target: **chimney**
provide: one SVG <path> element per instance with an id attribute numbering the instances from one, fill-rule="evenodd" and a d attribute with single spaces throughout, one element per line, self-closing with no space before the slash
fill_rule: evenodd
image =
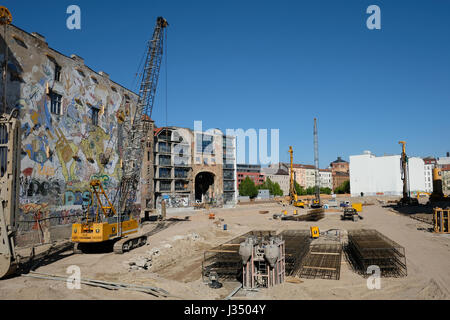
<path id="1" fill-rule="evenodd" d="M 450 157 L 450 152 L 447 152 L 446 155 L 448 157 Z"/>
<path id="2" fill-rule="evenodd" d="M 44 36 L 36 32 L 32 32 L 31 35 L 33 36 L 41 42 L 45 44 L 47 47 L 48 45 Z"/>
<path id="3" fill-rule="evenodd" d="M 99 74 L 104 77 L 108 79 L 109 79 L 109 74 L 105 73 L 107 72 L 99 71 Z"/>
<path id="4" fill-rule="evenodd" d="M 73 59 L 73 60 L 78 62 L 83 65 L 84 65 L 84 59 L 77 55 L 73 54 L 71 55 L 71 59 Z"/>

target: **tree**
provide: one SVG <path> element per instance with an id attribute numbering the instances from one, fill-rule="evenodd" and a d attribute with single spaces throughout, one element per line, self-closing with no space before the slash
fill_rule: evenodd
<path id="1" fill-rule="evenodd" d="M 315 195 L 315 187 L 310 187 L 306 189 L 306 194 L 309 195 Z"/>
<path id="2" fill-rule="evenodd" d="M 278 183 L 274 183 L 276 184 L 273 184 L 273 195 L 276 196 L 283 196 L 283 190 L 282 192 L 280 185 Z"/>
<path id="3" fill-rule="evenodd" d="M 329 188 L 328 187 L 324 188 L 320 188 L 321 195 L 322 194 L 331 194 L 332 192 L 333 191 Z"/>
<path id="4" fill-rule="evenodd" d="M 256 196 L 258 195 L 258 189 L 253 181 L 248 177 L 246 177 L 241 183 L 239 186 L 239 192 L 240 196 L 248 196 L 252 199 L 257 197 Z"/>
<path id="5" fill-rule="evenodd" d="M 294 185 L 297 195 L 305 195 L 307 194 L 305 189 L 301 186 L 295 181 L 294 180 Z"/>
<path id="6" fill-rule="evenodd" d="M 335 193 L 338 194 L 349 194 L 350 192 L 350 182 L 351 181 L 347 180 L 338 187 L 335 189 Z"/>

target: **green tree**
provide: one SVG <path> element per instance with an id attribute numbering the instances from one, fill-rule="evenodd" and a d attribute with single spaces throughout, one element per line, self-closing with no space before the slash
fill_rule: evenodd
<path id="1" fill-rule="evenodd" d="M 321 188 L 320 190 L 321 194 L 331 194 L 332 192 L 333 191 L 329 188 L 328 187 L 324 188 Z"/>
<path id="2" fill-rule="evenodd" d="M 239 192 L 240 196 L 248 196 L 252 199 L 257 197 L 256 196 L 258 195 L 258 189 L 253 181 L 248 177 L 246 177 L 241 183 L 239 186 Z"/>
<path id="3" fill-rule="evenodd" d="M 283 191 L 281 189 L 280 185 L 278 183 L 274 183 L 273 186 L 273 195 L 276 196 L 283 196 Z"/>
<path id="4" fill-rule="evenodd" d="M 294 185 L 297 195 L 301 196 L 302 195 L 306 195 L 306 190 L 295 181 L 294 180 Z"/>
<path id="5" fill-rule="evenodd" d="M 350 182 L 351 181 L 347 180 L 338 187 L 335 189 L 335 193 L 338 194 L 349 194 L 350 192 Z"/>
<path id="6" fill-rule="evenodd" d="M 309 195 L 314 195 L 315 193 L 315 187 L 310 187 L 306 189 L 306 194 Z"/>

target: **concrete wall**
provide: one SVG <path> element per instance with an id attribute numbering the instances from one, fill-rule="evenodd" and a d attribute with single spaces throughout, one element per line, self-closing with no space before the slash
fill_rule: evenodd
<path id="1" fill-rule="evenodd" d="M 19 245 L 37 241 L 48 242 L 56 237 L 70 237 L 70 226 L 83 212 L 82 206 L 90 203 L 89 182 L 93 179 L 101 180 L 109 196 L 115 194 L 121 172 L 120 159 L 123 151 L 126 134 L 129 130 L 130 117 L 135 107 L 137 96 L 126 89 L 109 80 L 109 76 L 97 73 L 85 66 L 83 60 L 78 57 L 69 58 L 48 47 L 43 38 L 33 36 L 15 27 L 10 27 L 9 36 L 6 42 L 10 51 L 9 56 L 10 72 L 8 80 L 8 106 L 20 109 L 21 133 L 21 157 L 19 231 L 18 240 Z M 51 114 L 49 90 L 62 95 L 61 114 Z M 92 107 L 99 108 L 98 125 L 92 125 Z M 55 62 L 62 67 L 60 81 L 55 81 Z M 101 154 L 109 154 L 110 158 L 106 165 L 101 164 Z M 0 44 L 0 52 L 4 52 L 4 43 L 3 38 Z M 124 115 L 124 122 L 118 121 L 118 115 Z M 18 38 L 24 43 L 25 47 L 12 37 Z M 62 230 L 57 227 L 67 227 Z"/>
<path id="2" fill-rule="evenodd" d="M 360 196 L 361 191 L 367 196 L 380 194 L 401 196 L 403 191 L 403 183 L 401 179 L 400 155 L 377 157 L 371 154 L 365 154 L 350 157 L 350 184 L 352 196 Z M 425 187 L 424 163 L 422 159 L 418 158 L 409 158 L 409 164 L 410 192 L 423 191 Z"/>

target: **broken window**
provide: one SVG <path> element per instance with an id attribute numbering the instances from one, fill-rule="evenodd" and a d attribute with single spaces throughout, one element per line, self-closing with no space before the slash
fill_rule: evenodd
<path id="1" fill-rule="evenodd" d="M 77 70 L 78 74 L 84 78 L 85 76 L 84 72 L 82 70 L 78 69 Z"/>
<path id="2" fill-rule="evenodd" d="M 59 82 L 61 78 L 61 70 L 62 70 L 61 66 L 55 63 L 55 67 L 54 80 Z"/>
<path id="3" fill-rule="evenodd" d="M 28 48 L 23 40 L 16 36 L 13 36 L 13 37 L 17 44 L 18 44 L 23 47 L 23 48 L 28 49 Z"/>
<path id="4" fill-rule="evenodd" d="M 61 115 L 61 108 L 62 96 L 52 91 L 50 92 L 51 106 L 51 113 L 58 115 Z"/>
<path id="5" fill-rule="evenodd" d="M 91 113 L 92 125 L 96 125 L 97 127 L 98 123 L 99 113 L 99 109 L 95 107 L 92 106 L 91 109 Z"/>

